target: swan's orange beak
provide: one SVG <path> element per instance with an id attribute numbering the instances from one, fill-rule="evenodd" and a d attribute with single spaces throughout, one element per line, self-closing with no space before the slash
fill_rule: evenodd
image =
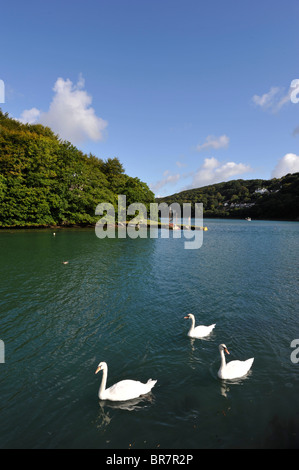
<path id="1" fill-rule="evenodd" d="M 98 367 L 95 372 L 96 375 L 101 369 L 101 366 L 98 366 Z"/>
<path id="2" fill-rule="evenodd" d="M 227 348 L 225 348 L 225 352 L 228 354 L 230 354 Z"/>
<path id="3" fill-rule="evenodd" d="M 184 316 L 184 319 L 189 319 L 189 316 Z"/>

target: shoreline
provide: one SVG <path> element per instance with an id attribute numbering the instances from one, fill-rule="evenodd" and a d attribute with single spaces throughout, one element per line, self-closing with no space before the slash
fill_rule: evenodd
<path id="1" fill-rule="evenodd" d="M 28 230 L 33 229 L 40 230 L 44 229 L 48 230 L 50 229 L 54 230 L 61 229 L 68 229 L 72 228 L 76 229 L 89 228 L 96 228 L 96 223 L 92 224 L 73 224 L 51 225 L 27 225 L 19 226 L 15 225 L 11 226 L 0 226 L 0 230 Z M 173 226 L 173 224 L 170 224 L 159 222 L 148 221 L 147 223 L 140 223 L 140 228 L 156 228 L 160 229 L 167 228 L 170 230 L 176 230 Z M 201 226 L 181 224 L 175 224 L 178 229 L 182 230 L 186 229 L 195 230 L 202 230 L 206 231 L 209 229 L 207 227 Z M 122 228 L 129 227 L 131 222 L 127 221 L 124 227 L 124 223 L 118 224 L 108 224 L 109 227 Z M 132 224 L 135 226 L 139 224 Z"/>
<path id="2" fill-rule="evenodd" d="M 72 224 L 43 225 L 35 224 L 29 225 L 14 225 L 0 226 L 0 231 L 9 230 L 28 230 L 32 229 L 35 230 L 50 229 L 54 230 L 61 229 L 70 229 L 95 228 L 96 223 L 85 223 L 77 224 Z M 158 229 L 165 228 L 169 228 L 169 230 L 174 230 L 169 224 L 160 222 L 148 221 L 145 227 L 149 228 L 156 224 Z M 181 230 L 188 229 L 195 230 L 197 229 L 207 231 L 209 227 L 203 226 L 198 226 L 192 225 L 188 226 L 185 224 L 176 224 Z M 252 219 L 251 223 L 252 222 L 266 221 L 279 222 L 299 222 L 299 219 Z M 231 220 L 236 221 L 247 220 L 243 218 L 210 217 L 204 218 L 207 220 L 211 219 L 227 221 Z M 115 224 L 114 227 L 119 228 L 123 228 L 121 225 Z M 130 223 L 130 221 L 125 222 L 126 228 Z"/>

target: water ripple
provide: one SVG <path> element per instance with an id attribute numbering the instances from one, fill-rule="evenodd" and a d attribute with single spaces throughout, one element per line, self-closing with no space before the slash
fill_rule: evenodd
<path id="1" fill-rule="evenodd" d="M 232 221 L 209 221 L 209 231 L 204 233 L 204 246 L 198 250 L 183 250 L 184 239 L 98 240 L 91 230 L 81 231 L 65 230 L 52 237 L 49 231 L 21 231 L 12 236 L 2 233 L 3 268 L 0 272 L 0 303 L 1 337 L 5 343 L 5 362 L 1 375 L 1 447 L 39 447 L 126 448 L 130 447 L 203 448 L 274 445 L 278 427 L 289 426 L 297 408 L 298 368 L 290 359 L 292 339 L 298 337 L 298 322 L 296 308 L 298 301 L 297 244 L 298 224 Z M 158 380 L 150 396 L 122 406 L 99 402 L 97 395 L 101 377 L 94 374 L 96 366 L 102 360 L 108 361 L 108 385 L 127 378 L 145 381 L 151 378 Z M 231 354 L 229 360 L 256 357 L 251 373 L 245 378 L 234 382 L 220 381 L 217 374 L 220 363 L 218 344 L 225 342 Z M 216 327 L 209 339 L 191 340 L 187 335 L 189 326 L 183 316 L 192 312 L 200 324 L 216 323 Z"/>

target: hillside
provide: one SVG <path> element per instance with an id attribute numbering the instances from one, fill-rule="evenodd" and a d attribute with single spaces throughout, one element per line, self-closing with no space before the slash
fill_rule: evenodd
<path id="1" fill-rule="evenodd" d="M 86 155 L 69 142 L 63 141 L 48 128 L 41 125 L 25 125 L 11 118 L 0 110 L 0 227 L 46 226 L 55 225 L 94 224 L 100 217 L 94 215 L 96 206 L 102 202 L 108 202 L 113 204 L 117 213 L 117 198 L 119 194 L 127 195 L 127 204 L 137 201 L 143 203 L 148 207 L 150 202 L 154 202 L 154 195 L 149 189 L 147 185 L 138 179 L 126 175 L 122 165 L 117 158 L 109 158 L 105 161 L 90 154 Z"/>
<path id="2" fill-rule="evenodd" d="M 180 203 L 181 208 L 183 203 L 191 203 L 193 210 L 195 203 L 203 203 L 204 211 L 204 217 L 227 218 L 241 218 L 250 217 L 256 219 L 260 219 L 299 220 L 299 173 L 293 173 L 280 178 L 276 178 L 269 180 L 256 179 L 252 180 L 244 180 L 240 179 L 188 190 L 162 198 L 157 198 L 155 202 L 166 202 L 168 205 L 174 202 Z"/>

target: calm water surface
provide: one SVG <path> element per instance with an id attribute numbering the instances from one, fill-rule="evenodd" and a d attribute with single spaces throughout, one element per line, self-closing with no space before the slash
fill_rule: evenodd
<path id="1" fill-rule="evenodd" d="M 299 365 L 291 361 L 291 341 L 299 337 L 298 307 L 298 245 L 299 223 L 283 222 L 205 220 L 209 230 L 204 233 L 203 246 L 197 250 L 184 250 L 184 239 L 97 239 L 94 230 L 57 230 L 54 238 L 51 230 L 1 231 L 0 336 L 5 345 L 5 364 L 0 364 L 0 448 L 103 448 L 119 449 L 133 448 L 164 449 L 227 448 L 279 448 L 299 447 Z M 105 360 L 108 364 L 108 386 L 122 379 L 129 378 L 145 381 L 149 378 L 158 379 L 157 384 L 150 395 L 137 401 L 120 405 L 99 402 L 98 393 L 101 375 L 94 375 L 98 362 Z M 255 357 L 253 368 L 249 376 L 236 382 L 221 382 L 217 377 L 220 360 L 218 345 L 225 342 L 230 352 L 229 360 Z M 216 328 L 207 340 L 193 340 L 187 337 L 189 322 L 183 318 L 186 313 L 194 313 L 198 324 L 216 323 Z"/>

